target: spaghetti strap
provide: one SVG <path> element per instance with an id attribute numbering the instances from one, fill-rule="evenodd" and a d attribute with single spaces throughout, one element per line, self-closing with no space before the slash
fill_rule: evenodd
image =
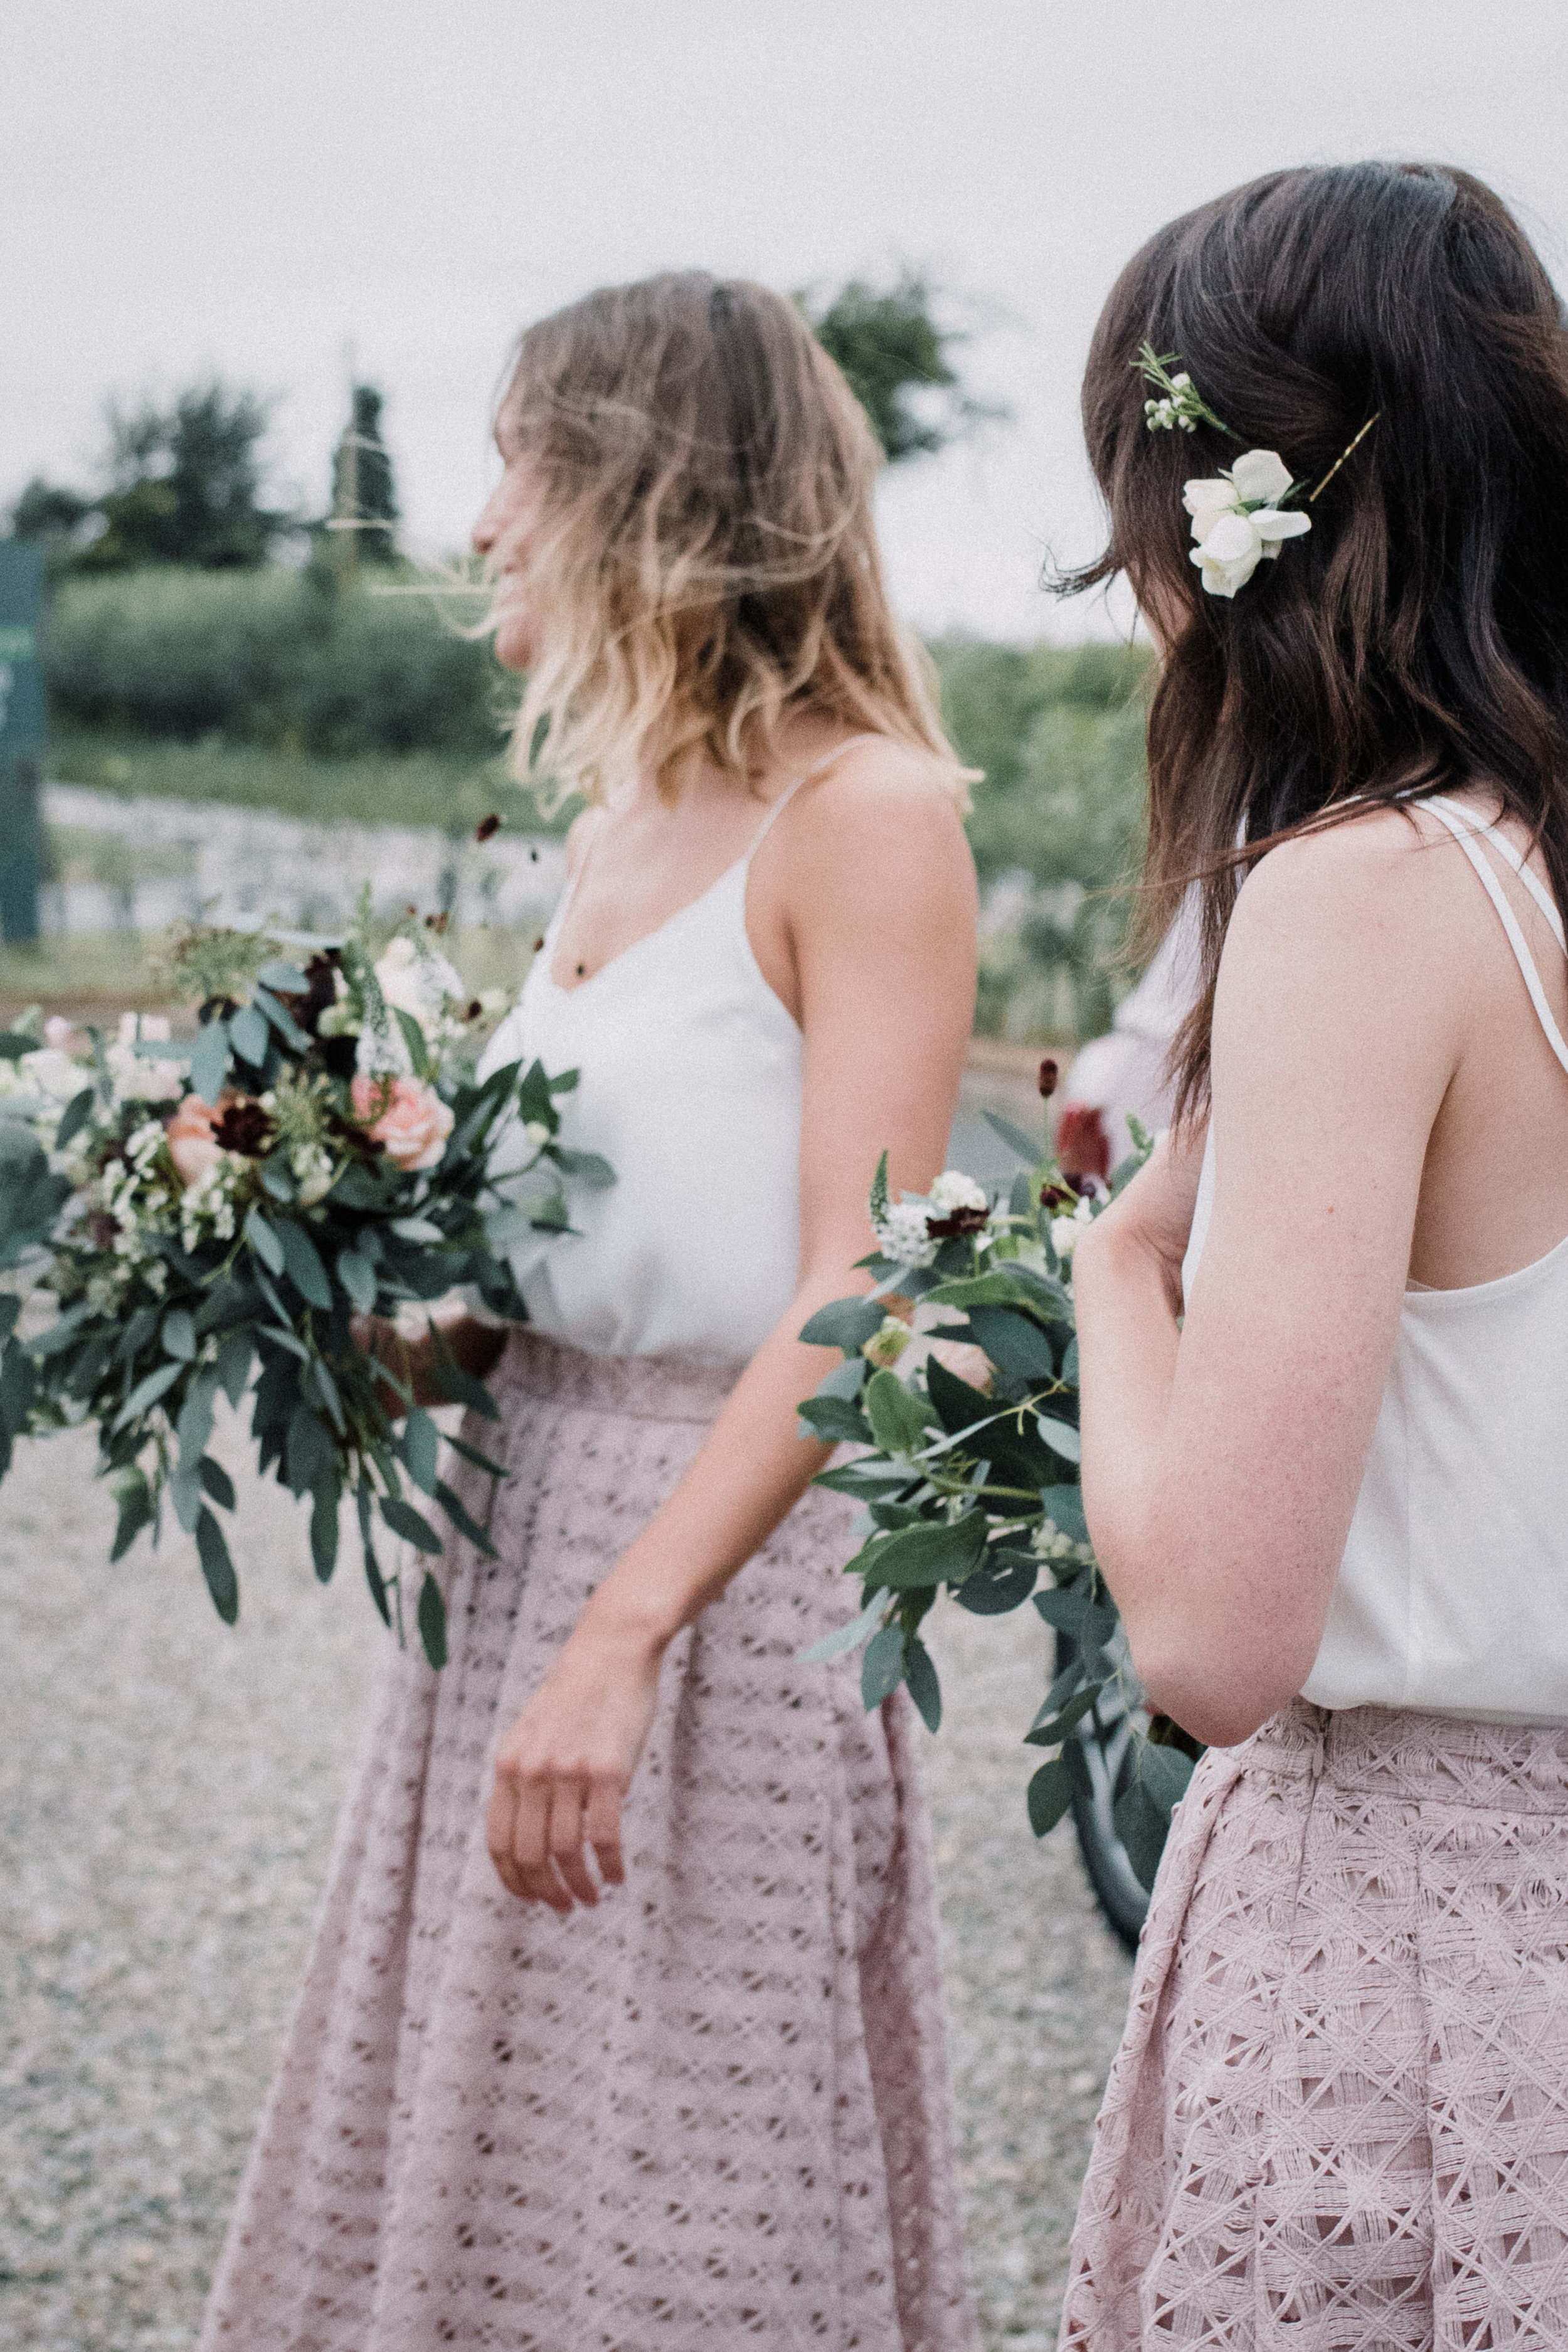
<path id="1" fill-rule="evenodd" d="M 873 730 L 865 730 L 840 742 L 787 785 L 770 805 L 745 854 L 743 863 L 748 866 L 773 825 L 803 785 L 818 776 L 848 750 L 858 743 L 885 740 Z"/>
<path id="2" fill-rule="evenodd" d="M 1563 919 L 1551 894 L 1510 842 L 1497 827 L 1475 817 L 1470 812 L 1443 796 L 1435 796 L 1428 804 L 1446 815 L 1457 817 L 1473 832 L 1483 833 L 1494 843 L 1531 897 L 1552 929 L 1561 949 L 1568 953 Z"/>
<path id="3" fill-rule="evenodd" d="M 1443 797 L 1436 796 L 1425 802 L 1455 838 L 1478 875 L 1500 919 L 1546 1038 L 1561 1066 L 1568 1072 L 1568 1049 L 1546 1000 L 1539 972 L 1512 908 L 1489 859 L 1476 837 L 1483 834 L 1497 843 L 1550 920 L 1560 945 L 1563 937 L 1562 922 L 1536 878 L 1500 834 Z"/>

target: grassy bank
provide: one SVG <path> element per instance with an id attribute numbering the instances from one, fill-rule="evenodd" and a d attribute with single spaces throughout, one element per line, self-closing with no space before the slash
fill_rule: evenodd
<path id="1" fill-rule="evenodd" d="M 542 819 L 533 801 L 510 782 L 501 757 L 441 751 L 385 752 L 331 757 L 209 739 L 190 742 L 152 740 L 133 735 L 58 728 L 51 746 L 48 772 L 58 781 L 93 787 L 132 801 L 151 795 L 274 812 L 315 822 L 431 826 L 465 834 L 491 811 L 505 810 L 509 821 L 552 832 L 563 830 L 568 818 Z"/>

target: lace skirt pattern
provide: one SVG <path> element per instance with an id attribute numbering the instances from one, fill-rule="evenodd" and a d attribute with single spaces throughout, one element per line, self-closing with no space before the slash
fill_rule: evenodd
<path id="1" fill-rule="evenodd" d="M 1143 1936 L 1126 2033 L 1110 2078 L 1078 2217 L 1060 2345 L 1073 2352 L 1473 2352 L 1568 2346 L 1568 1733 L 1367 1707 L 1331 1715 L 1299 1699 L 1238 1748 L 1206 1755 L 1176 1816 Z"/>
<path id="2" fill-rule="evenodd" d="M 453 1540 L 444 1567 L 451 1657 L 437 1675 L 413 1651 L 396 1656 L 342 1820 L 317 1938 L 208 2306 L 203 2352 L 425 2352 L 446 2344 L 517 2352 L 721 2352 L 754 2339 L 780 2352 L 973 2352 L 975 2327 L 962 2273 L 931 1872 L 906 1695 L 864 1716 L 853 1671 L 795 1664 L 797 1652 L 853 1613 L 841 1498 L 813 1488 L 763 1550 L 667 1654 L 656 1720 L 626 1810 L 626 1885 L 563 1920 L 502 1890 L 485 1852 L 484 1823 L 492 1748 L 570 1633 L 590 1591 L 681 1475 L 733 1377 L 652 1359 L 595 1358 L 514 1333 L 494 1382 L 500 1423 L 468 1422 L 468 1438 L 507 1465 L 505 1484 L 466 1467 L 456 1483 L 500 1557 Z"/>

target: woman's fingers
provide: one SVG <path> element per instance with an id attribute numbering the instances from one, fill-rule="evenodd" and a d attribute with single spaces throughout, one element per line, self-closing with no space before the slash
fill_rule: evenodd
<path id="1" fill-rule="evenodd" d="M 621 1817 L 624 1791 L 618 1780 L 604 1775 L 591 1784 L 583 1825 L 587 1843 L 593 1847 L 605 1884 L 616 1886 L 625 1882 L 625 1873 L 621 1840 Z"/>
<path id="2" fill-rule="evenodd" d="M 550 1865 L 547 1850 L 548 1782 L 525 1770 L 515 1759 L 504 1757 L 498 1761 L 495 1787 L 487 1824 L 487 1844 L 494 1866 L 508 1890 L 521 1899 L 542 1901 L 561 1913 L 571 1909 L 571 1899 Z"/>
<path id="3" fill-rule="evenodd" d="M 598 1892 L 587 1866 L 584 1848 L 584 1818 L 587 1793 L 580 1780 L 561 1779 L 554 1783 L 551 1797 L 549 1825 L 549 1857 L 572 1895 L 587 1906 L 597 1905 Z"/>
<path id="4" fill-rule="evenodd" d="M 572 1910 L 574 1899 L 588 1907 L 597 1904 L 600 1892 L 587 1863 L 584 1840 L 595 1848 L 605 1881 L 616 1885 L 624 1881 L 619 1824 L 621 1792 L 616 1784 L 584 1781 L 581 1775 L 531 1769 L 506 1756 L 499 1759 L 487 1822 L 487 1846 L 501 1883 L 519 1899 L 542 1902 L 563 1916 Z"/>

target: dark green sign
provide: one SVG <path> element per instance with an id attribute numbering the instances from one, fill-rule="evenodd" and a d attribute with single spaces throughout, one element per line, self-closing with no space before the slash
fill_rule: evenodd
<path id="1" fill-rule="evenodd" d="M 39 809 L 47 705 L 37 642 L 42 593 L 42 558 L 37 547 L 0 539 L 0 935 L 8 942 L 29 942 L 37 940 L 41 839 Z"/>

